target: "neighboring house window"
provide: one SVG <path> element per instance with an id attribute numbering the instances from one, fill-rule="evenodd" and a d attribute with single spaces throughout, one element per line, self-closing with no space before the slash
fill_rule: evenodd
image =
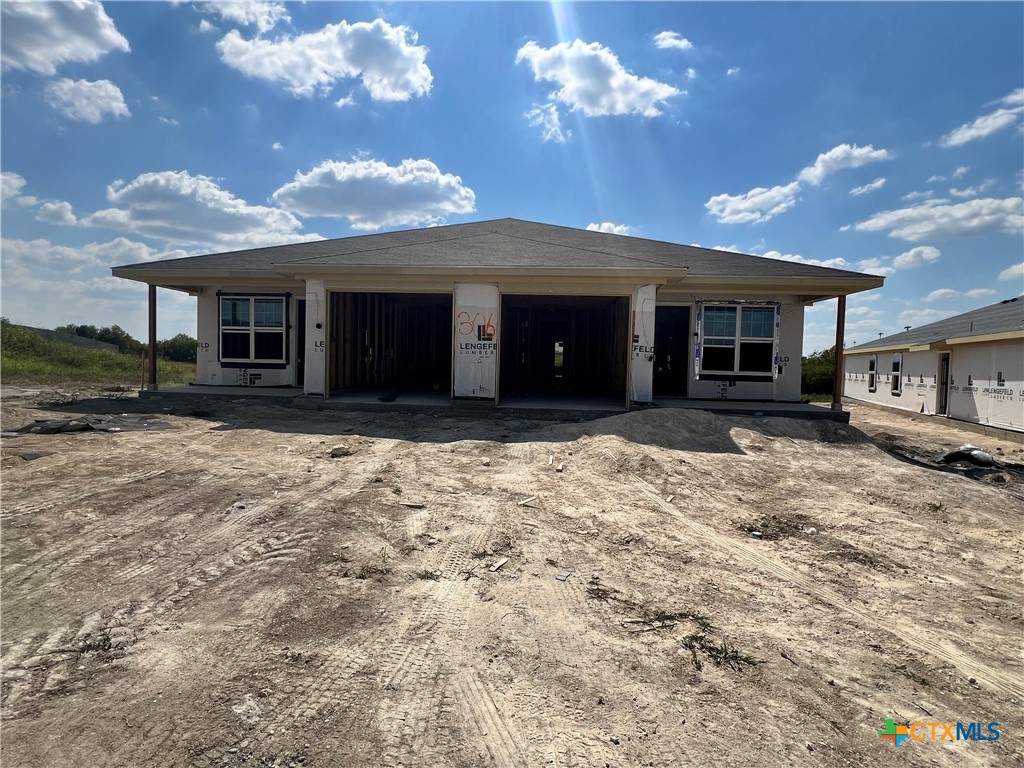
<path id="1" fill-rule="evenodd" d="M 892 361 L 891 393 L 895 395 L 901 394 L 902 388 L 902 383 L 901 372 L 903 353 L 894 353 Z"/>
<path id="2" fill-rule="evenodd" d="M 775 359 L 775 309 L 771 307 L 706 305 L 703 310 L 701 349 L 701 373 L 764 375 L 772 373 Z"/>
<path id="3" fill-rule="evenodd" d="M 234 297 L 221 297 L 220 305 L 221 344 L 220 348 L 221 360 L 227 362 L 254 362 L 285 363 L 285 297 Z"/>
<path id="4" fill-rule="evenodd" d="M 874 354 L 869 356 L 868 383 L 868 388 L 869 392 L 877 392 L 877 365 L 878 359 L 876 354 Z"/>

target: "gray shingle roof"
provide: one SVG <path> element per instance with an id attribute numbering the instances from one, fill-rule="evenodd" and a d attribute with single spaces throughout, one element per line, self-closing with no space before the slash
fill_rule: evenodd
<path id="1" fill-rule="evenodd" d="M 847 349 L 846 353 L 865 351 L 880 347 L 907 346 L 915 346 L 940 342 L 946 339 L 992 334 L 1020 330 L 1024 329 L 1024 299 L 1013 298 L 984 307 L 879 339 Z"/>
<path id="2" fill-rule="evenodd" d="M 114 269 L 128 277 L 132 271 L 172 273 L 179 270 L 243 271 L 272 272 L 300 265 L 386 267 L 553 267 L 586 269 L 687 268 L 692 276 L 734 276 L 835 279 L 869 277 L 860 273 L 690 246 L 512 219 L 488 221 L 325 240 L 128 265 Z"/>

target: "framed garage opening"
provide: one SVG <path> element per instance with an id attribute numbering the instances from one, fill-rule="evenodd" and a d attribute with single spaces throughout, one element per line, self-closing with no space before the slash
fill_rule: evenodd
<path id="1" fill-rule="evenodd" d="M 331 296 L 329 381 L 331 390 L 373 390 L 384 400 L 392 400 L 401 394 L 434 393 L 450 397 L 452 362 L 452 294 L 376 293 L 334 292 Z"/>
<path id="2" fill-rule="evenodd" d="M 503 404 L 510 397 L 613 398 L 621 402 L 626 397 L 628 374 L 629 298 L 624 296 L 534 296 L 505 294 L 501 301 L 500 391 Z"/>

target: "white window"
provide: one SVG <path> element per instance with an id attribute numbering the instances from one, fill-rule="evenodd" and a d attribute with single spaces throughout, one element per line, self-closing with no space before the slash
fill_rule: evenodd
<path id="1" fill-rule="evenodd" d="M 710 374 L 771 375 L 774 369 L 776 353 L 775 308 L 770 306 L 704 305 L 701 327 L 701 339 L 700 372 Z"/>
<path id="2" fill-rule="evenodd" d="M 285 329 L 285 297 L 225 296 L 220 299 L 220 324 L 221 328 L 220 359 L 225 362 L 244 362 L 285 363 Z"/>
<path id="3" fill-rule="evenodd" d="M 869 392 L 877 392 L 877 366 L 878 358 L 876 353 L 869 356 L 868 383 L 868 388 Z"/>
<path id="4" fill-rule="evenodd" d="M 893 353 L 892 365 L 891 388 L 891 393 L 895 395 L 901 394 L 902 388 L 902 380 L 901 376 L 902 360 L 903 356 L 902 353 Z"/>

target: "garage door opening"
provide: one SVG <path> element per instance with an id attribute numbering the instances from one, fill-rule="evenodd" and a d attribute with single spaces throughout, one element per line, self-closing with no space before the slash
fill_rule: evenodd
<path id="1" fill-rule="evenodd" d="M 449 400 L 451 393 L 452 343 L 452 295 L 444 294 L 346 293 L 331 294 L 330 384 L 332 393 L 385 401 Z"/>
<path id="2" fill-rule="evenodd" d="M 559 400 L 597 399 L 613 407 L 622 407 L 626 398 L 627 378 L 629 301 L 627 297 L 506 296 L 502 300 L 500 384 L 502 405 L 513 405 L 524 399 Z"/>

